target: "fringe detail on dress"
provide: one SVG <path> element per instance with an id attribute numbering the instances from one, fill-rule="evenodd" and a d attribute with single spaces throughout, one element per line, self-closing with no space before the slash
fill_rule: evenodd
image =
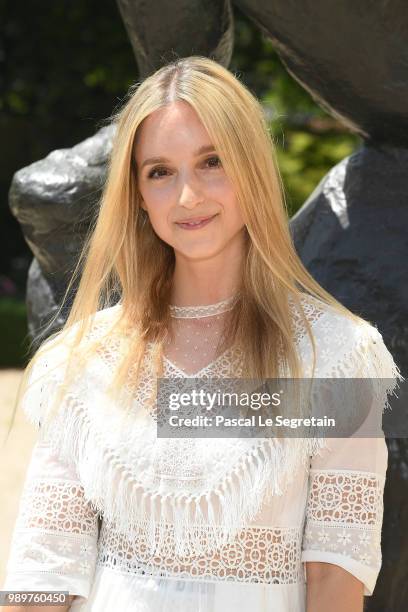
<path id="1" fill-rule="evenodd" d="M 376 398 L 384 410 L 391 408 L 388 396 L 393 395 L 397 396 L 395 392 L 401 382 L 405 380 L 399 368 L 396 364 L 391 354 L 384 343 L 382 336 L 375 326 L 368 324 L 366 327 L 368 335 L 362 334 L 355 349 L 356 355 L 360 362 L 364 364 L 363 369 L 363 375 L 374 382 L 376 391 Z"/>
<path id="2" fill-rule="evenodd" d="M 173 526 L 176 553 L 185 557 L 198 555 L 231 542 L 239 529 L 255 517 L 266 497 L 281 495 L 297 470 L 302 465 L 306 468 L 311 456 L 325 446 L 325 440 L 299 438 L 287 440 L 265 439 L 252 441 L 252 447 L 243 448 L 243 455 L 230 471 L 220 477 L 216 485 L 194 494 L 179 489 L 177 483 L 172 492 L 161 492 L 160 488 L 146 487 L 138 478 L 138 469 L 146 460 L 141 449 L 139 461 L 130 465 L 124 462 L 115 451 L 115 433 L 109 428 L 106 438 L 88 415 L 86 401 L 91 401 L 89 390 L 82 386 L 82 394 L 77 386 L 75 395 L 67 393 L 56 417 L 42 423 L 40 437 L 47 440 L 63 460 L 70 462 L 75 461 L 85 496 L 95 511 L 114 524 L 117 530 L 127 534 L 134 528 L 143 533 L 150 555 L 159 554 L 164 543 L 160 527 L 165 524 Z M 37 425 L 41 415 L 31 404 L 26 410 L 29 420 Z M 207 442 L 218 443 L 216 439 Z M 150 427 L 156 428 L 152 421 Z M 211 480 L 215 482 L 213 473 Z"/>
<path id="3" fill-rule="evenodd" d="M 278 438 L 255 440 L 234 440 L 235 445 L 241 445 L 242 453 L 238 460 L 216 478 L 213 473 L 208 475 L 207 485 L 193 493 L 181 485 L 175 470 L 172 489 L 170 480 L 154 482 L 154 453 L 148 445 L 152 440 L 152 427 L 156 433 L 155 421 L 133 421 L 132 426 L 138 428 L 137 434 L 142 443 L 137 447 L 130 449 L 125 446 L 126 440 L 121 438 L 120 413 L 107 403 L 104 407 L 102 390 L 99 394 L 91 377 L 85 376 L 75 384 L 75 393 L 67 392 L 54 418 L 42 422 L 40 437 L 46 439 L 64 460 L 75 463 L 87 499 L 93 508 L 119 531 L 131 535 L 133 527 L 143 534 L 149 555 L 160 554 L 165 544 L 162 526 L 170 524 L 174 534 L 175 553 L 184 557 L 200 555 L 232 542 L 239 528 L 251 522 L 260 510 L 263 503 L 273 495 L 281 495 L 300 467 L 307 469 L 310 458 L 327 446 L 324 438 Z M 357 342 L 357 355 L 366 363 L 366 373 L 373 378 L 388 379 L 387 392 L 393 391 L 402 377 L 379 333 L 371 327 L 371 333 Z M 32 423 L 39 424 L 44 412 L 44 405 L 30 401 L 25 404 L 25 413 Z M 133 452 L 132 461 L 126 461 L 122 449 Z M 384 385 L 381 379 L 377 396 L 383 398 Z M 50 397 L 50 389 L 42 386 L 43 397 Z M 152 478 L 150 486 L 146 477 L 150 474 Z M 58 385 L 54 380 L 52 394 Z M 213 439 L 211 443 L 216 445 L 219 440 Z"/>

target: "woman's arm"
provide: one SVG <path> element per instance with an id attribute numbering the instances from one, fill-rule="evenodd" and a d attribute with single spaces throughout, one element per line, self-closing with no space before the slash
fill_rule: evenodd
<path id="1" fill-rule="evenodd" d="M 94 508 L 86 501 L 82 485 L 78 478 L 75 465 L 61 460 L 49 443 L 42 441 L 35 444 L 24 484 L 17 517 L 12 536 L 5 580 L 2 589 L 6 591 L 66 591 L 72 595 L 88 596 L 91 589 L 97 554 L 98 528 L 98 517 Z M 64 610 L 66 605 L 61 606 L 46 606 L 54 611 L 58 608 Z M 30 606 L 43 612 L 46 608 L 42 606 Z M 13 611 L 23 606 L 9 606 Z"/>
<path id="2" fill-rule="evenodd" d="M 307 589 L 307 612 L 339 612 L 363 612 L 363 583 L 347 571 L 340 567 L 331 563 L 319 562 L 306 562 Z"/>
<path id="3" fill-rule="evenodd" d="M 78 472 L 76 459 L 73 455 L 62 457 L 59 447 L 54 441 L 54 436 L 61 437 L 65 432 L 65 411 L 73 409 L 72 402 L 67 405 L 63 402 L 54 415 L 51 429 L 45 426 L 65 365 L 65 348 L 59 352 L 52 350 L 41 356 L 32 370 L 21 400 L 21 406 L 28 419 L 39 427 L 39 437 L 33 449 L 26 475 L 11 541 L 3 590 L 20 592 L 65 591 L 73 596 L 77 595 L 87 598 L 91 590 L 97 555 L 98 533 L 98 513 L 86 497 Z M 49 608 L 53 610 L 67 608 L 67 604 L 54 606 L 29 606 L 43 611 Z M 12 611 L 27 606 L 8 606 Z M 61 368 L 54 368 L 54 364 L 60 364 Z"/>
<path id="4" fill-rule="evenodd" d="M 387 396 L 398 386 L 397 368 L 378 331 L 365 325 L 354 330 L 349 340 L 345 329 L 346 344 L 341 351 L 341 356 L 328 360 L 326 370 L 330 376 L 335 371 L 337 377 L 349 378 L 349 385 L 354 385 L 356 396 L 354 404 L 344 403 L 344 409 L 352 414 L 360 409 L 363 421 L 356 431 L 349 437 L 326 438 L 327 446 L 311 458 L 301 560 L 306 564 L 308 612 L 362 610 L 362 596 L 372 596 L 382 563 L 381 538 L 383 515 L 383 496 L 388 457 L 388 450 L 381 427 L 382 415 L 386 406 Z M 338 410 L 341 417 L 347 416 L 347 412 L 341 412 L 342 406 L 337 395 L 337 387 L 333 386 L 332 395 L 327 394 L 329 409 L 333 401 L 333 408 Z M 335 343 L 336 329 L 327 334 Z"/>

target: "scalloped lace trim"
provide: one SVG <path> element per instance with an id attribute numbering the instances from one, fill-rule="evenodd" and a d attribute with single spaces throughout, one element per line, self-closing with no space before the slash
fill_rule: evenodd
<path id="1" fill-rule="evenodd" d="M 170 305 L 170 312 L 172 317 L 177 318 L 199 318 L 211 316 L 226 312 L 232 309 L 240 294 L 236 294 L 219 302 L 207 305 L 185 306 Z"/>

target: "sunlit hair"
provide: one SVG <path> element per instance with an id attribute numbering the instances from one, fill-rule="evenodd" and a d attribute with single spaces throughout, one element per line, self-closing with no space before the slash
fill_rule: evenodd
<path id="1" fill-rule="evenodd" d="M 207 131 L 227 175 L 234 186 L 246 228 L 247 237 L 240 294 L 220 350 L 232 341 L 244 349 L 245 363 L 244 373 L 247 378 L 274 378 L 278 376 L 278 351 L 281 346 L 283 363 L 293 378 L 301 378 L 302 370 L 296 347 L 291 315 L 288 305 L 289 295 L 302 318 L 316 355 L 313 335 L 307 317 L 302 311 L 301 298 L 308 294 L 346 316 L 361 321 L 318 284 L 304 267 L 295 250 L 289 230 L 283 187 L 276 159 L 275 146 L 261 104 L 236 76 L 216 62 L 205 57 L 193 56 L 176 60 L 158 70 L 142 82 L 132 85 L 123 103 L 108 120 L 116 126 L 103 193 L 81 255 L 60 307 L 49 325 L 50 329 L 62 310 L 73 286 L 79 285 L 63 329 L 50 336 L 50 347 L 63 340 L 69 330 L 73 336 L 68 373 L 97 349 L 97 345 L 85 341 L 95 313 L 111 305 L 114 296 L 120 295 L 122 307 L 116 322 L 127 338 L 127 349 L 115 372 L 111 387 L 113 393 L 119 392 L 126 380 L 136 386 L 143 357 L 148 342 L 157 368 L 157 377 L 162 374 L 162 350 L 170 319 L 169 304 L 175 260 L 173 249 L 156 235 L 141 205 L 134 150 L 135 136 L 144 119 L 157 110 L 182 99 L 194 108 Z M 28 363 L 23 377 L 25 382 L 39 354 L 47 350 L 48 340 Z M 19 391 L 20 397 L 25 384 L 22 380 Z"/>

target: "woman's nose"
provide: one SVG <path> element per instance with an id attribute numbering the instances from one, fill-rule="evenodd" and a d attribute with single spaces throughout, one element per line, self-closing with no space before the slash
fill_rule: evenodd
<path id="1" fill-rule="evenodd" d="M 180 191 L 179 200 L 179 205 L 186 207 L 192 207 L 203 200 L 202 192 L 197 182 L 190 180 L 183 180 Z"/>

